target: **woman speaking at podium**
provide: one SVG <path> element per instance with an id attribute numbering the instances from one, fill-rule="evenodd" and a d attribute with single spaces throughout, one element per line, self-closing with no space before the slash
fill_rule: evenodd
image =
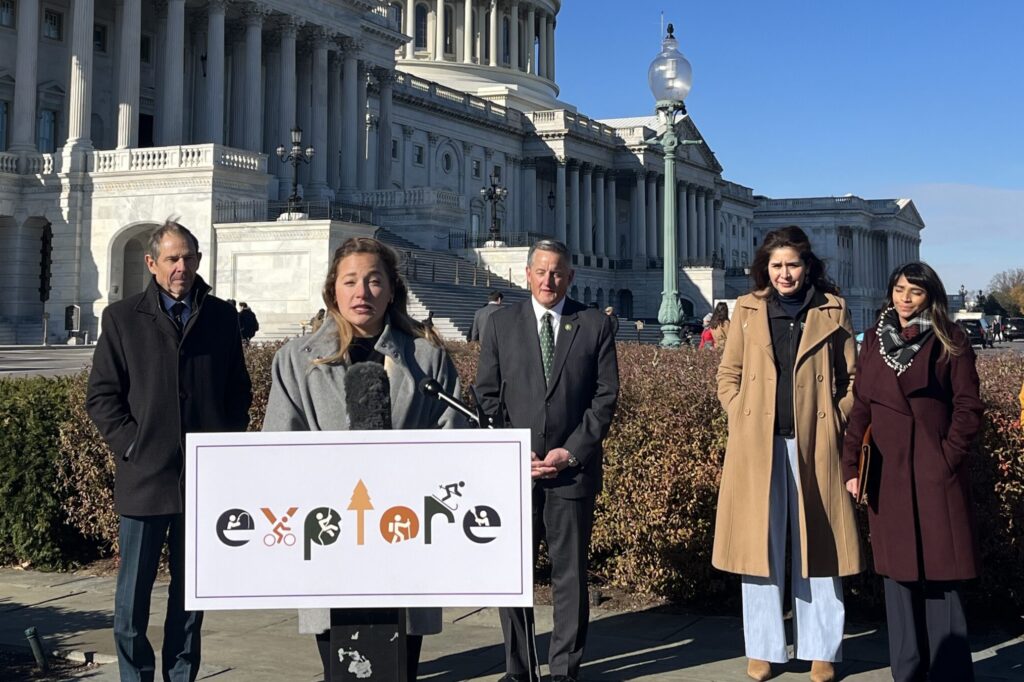
<path id="1" fill-rule="evenodd" d="M 446 393 L 459 395 L 458 375 L 437 331 L 412 319 L 407 311 L 408 290 L 400 277 L 397 254 L 388 246 L 372 238 L 357 237 L 346 240 L 335 252 L 322 289 L 327 311 L 323 325 L 311 336 L 292 339 L 280 349 L 273 360 L 272 382 L 263 431 L 302 431 L 382 428 L 405 429 L 451 428 L 461 424 L 461 417 L 438 400 L 419 393 L 416 386 L 424 376 L 436 379 Z M 415 680 L 423 635 L 440 633 L 442 624 L 440 608 L 407 610 L 407 655 L 409 680 Z M 330 682 L 330 618 L 328 609 L 300 609 L 299 632 L 315 634 L 324 668 L 325 681 Z M 389 381 L 363 387 L 358 378 L 368 374 L 349 371 L 359 363 L 375 363 L 384 367 Z"/>

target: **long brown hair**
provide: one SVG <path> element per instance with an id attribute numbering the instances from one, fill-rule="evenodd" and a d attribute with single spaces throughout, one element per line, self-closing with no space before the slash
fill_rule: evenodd
<path id="1" fill-rule="evenodd" d="M 709 323 L 709 328 L 715 329 L 729 322 L 729 317 L 728 304 L 723 301 L 718 303 L 717 303 L 713 311 L 711 319 Z"/>
<path id="2" fill-rule="evenodd" d="M 791 225 L 767 233 L 755 254 L 751 267 L 751 273 L 755 286 L 755 293 L 768 289 L 769 294 L 775 291 L 771 284 L 768 268 L 771 255 L 775 250 L 782 248 L 791 248 L 797 251 L 807 270 L 804 280 L 804 287 L 808 282 L 821 292 L 839 295 L 839 287 L 827 276 L 825 263 L 813 253 L 809 239 L 803 230 L 797 226 Z"/>
<path id="3" fill-rule="evenodd" d="M 900 278 L 905 277 L 910 284 L 924 290 L 927 296 L 927 307 L 933 331 L 943 348 L 943 358 L 949 355 L 958 356 L 964 349 L 953 340 L 956 324 L 950 317 L 948 311 L 948 298 L 940 278 L 933 268 L 923 261 L 912 261 L 896 268 L 891 274 L 888 282 L 886 299 L 881 308 L 883 315 L 893 304 L 893 291 Z"/>
<path id="4" fill-rule="evenodd" d="M 399 257 L 391 247 L 375 239 L 366 237 L 353 237 L 348 239 L 336 249 L 328 270 L 322 293 L 328 315 L 334 320 L 338 330 L 338 350 L 330 356 L 316 360 L 317 364 L 330 364 L 345 363 L 349 361 L 348 351 L 355 334 L 351 325 L 340 312 L 335 291 L 339 267 L 343 259 L 352 254 L 365 254 L 376 255 L 383 266 L 393 291 L 393 298 L 387 307 L 386 316 L 389 325 L 413 337 L 422 337 L 438 347 L 444 347 L 443 341 L 435 330 L 413 319 L 407 312 L 408 291 L 399 271 Z"/>

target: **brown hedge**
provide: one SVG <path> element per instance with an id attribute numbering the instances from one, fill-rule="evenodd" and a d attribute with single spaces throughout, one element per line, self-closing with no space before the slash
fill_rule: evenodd
<path id="1" fill-rule="evenodd" d="M 621 394 L 618 410 L 606 443 L 605 489 L 598 502 L 592 549 L 592 574 L 596 581 L 685 603 L 707 603 L 736 598 L 731 577 L 711 569 L 710 558 L 715 506 L 726 435 L 726 420 L 714 394 L 718 354 L 690 348 L 668 351 L 651 346 L 619 344 Z M 1024 561 L 1024 430 L 1020 425 L 1017 395 L 1024 377 L 1024 355 L 1004 354 L 977 360 L 987 415 L 971 469 L 985 574 L 972 589 L 974 599 L 992 608 L 1024 608 L 1024 589 L 1018 577 Z M 112 461 L 84 412 L 84 377 L 78 377 L 69 390 L 70 416 L 60 425 L 60 471 L 65 511 L 70 521 L 109 552 L 116 547 L 116 518 L 111 510 Z M 254 402 L 250 430 L 257 430 L 262 422 L 270 379 L 270 363 L 278 345 L 250 347 L 246 358 L 254 383 Z M 474 344 L 451 344 L 453 358 L 464 383 L 464 399 L 475 375 L 478 347 Z M 879 580 L 870 572 L 847 582 L 853 604 L 879 605 Z"/>

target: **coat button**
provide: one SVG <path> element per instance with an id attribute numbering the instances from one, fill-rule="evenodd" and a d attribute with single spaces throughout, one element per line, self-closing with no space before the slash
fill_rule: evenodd
<path id="1" fill-rule="evenodd" d="M 180 391 L 182 392 L 179 392 L 179 397 L 181 400 L 185 400 L 188 398 L 188 394 L 184 391 Z"/>
<path id="2" fill-rule="evenodd" d="M 745 408 L 744 411 L 744 415 L 750 416 L 751 412 L 750 408 Z"/>
<path id="3" fill-rule="evenodd" d="M 819 419 L 823 419 L 825 417 L 825 413 L 822 411 L 818 411 L 817 415 Z"/>
<path id="4" fill-rule="evenodd" d="M 820 374 L 818 374 L 816 378 L 818 382 L 823 382 L 824 377 Z"/>

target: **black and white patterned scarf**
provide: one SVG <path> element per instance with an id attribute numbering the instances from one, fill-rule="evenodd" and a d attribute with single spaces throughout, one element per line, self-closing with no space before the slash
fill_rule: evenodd
<path id="1" fill-rule="evenodd" d="M 877 328 L 877 334 L 879 341 L 879 351 L 885 363 L 900 375 L 910 367 L 916 354 L 932 332 L 932 323 L 928 311 L 922 311 L 905 325 L 901 326 L 897 311 L 891 305 L 880 317 Z"/>

